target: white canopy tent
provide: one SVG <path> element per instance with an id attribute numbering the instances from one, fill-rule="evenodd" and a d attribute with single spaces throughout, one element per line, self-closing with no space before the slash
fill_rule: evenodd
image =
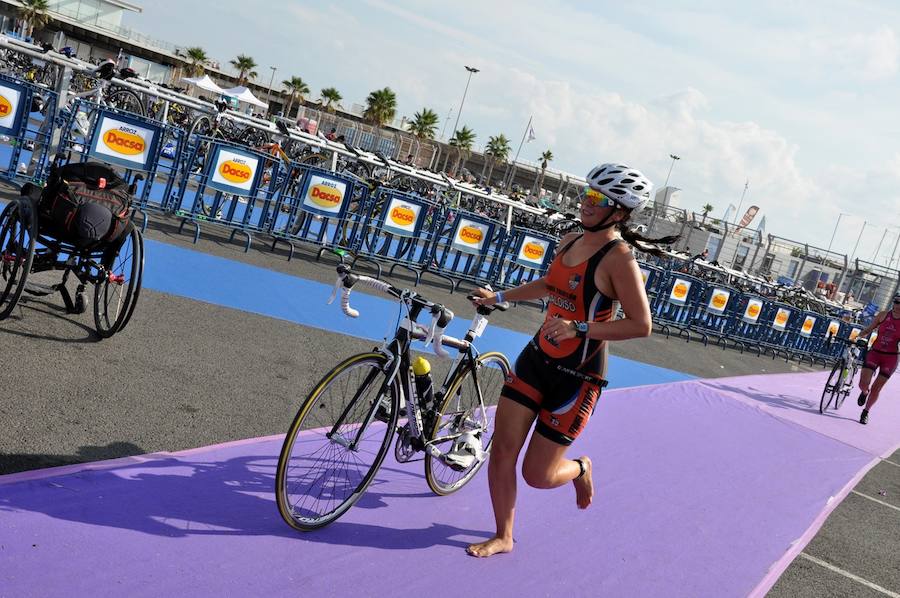
<path id="1" fill-rule="evenodd" d="M 243 86 L 239 86 L 222 91 L 223 94 L 236 98 L 240 101 L 261 107 L 267 107 L 268 104 L 256 98 L 248 88 Z"/>
<path id="2" fill-rule="evenodd" d="M 227 93 L 219 86 L 207 75 L 203 75 L 202 77 L 190 78 L 182 78 L 181 81 L 189 83 L 201 89 L 220 94 Z"/>

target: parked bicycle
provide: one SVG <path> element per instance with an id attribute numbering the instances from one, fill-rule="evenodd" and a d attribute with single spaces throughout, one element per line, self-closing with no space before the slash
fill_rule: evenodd
<path id="1" fill-rule="evenodd" d="M 353 274 L 348 266 L 339 265 L 334 297 L 340 288 L 342 311 L 352 318 L 360 315 L 349 304 L 350 291 L 357 285 L 369 286 L 399 300 L 402 318 L 393 338 L 380 348 L 348 358 L 327 373 L 302 403 L 283 444 L 276 472 L 276 495 L 279 512 L 288 524 L 303 532 L 320 528 L 340 518 L 364 493 L 378 471 L 397 432 L 394 452 L 398 461 L 406 462 L 423 451 L 426 480 L 432 491 L 442 496 L 457 491 L 473 478 L 489 455 L 493 431 L 493 410 L 511 366 L 502 353 L 492 352 L 479 354 L 472 343 L 484 332 L 493 309 L 506 310 L 509 304 L 479 307 L 465 338 L 459 340 L 443 334 L 453 317 L 452 311 L 415 293 L 373 278 Z M 443 346 L 455 348 L 458 354 L 440 389 L 433 390 L 429 370 L 422 357 L 413 362 L 410 352 L 412 339 L 431 342 L 437 355 L 446 355 Z M 432 314 L 431 327 L 420 326 L 415 320 L 423 311 Z M 398 423 L 402 411 L 406 421 Z"/>
<path id="2" fill-rule="evenodd" d="M 840 409 L 843 402 L 853 390 L 855 377 L 861 367 L 864 356 L 863 352 L 867 346 L 867 341 L 863 339 L 850 340 L 846 338 L 836 338 L 835 340 L 844 344 L 841 354 L 834 364 L 824 387 L 820 402 L 820 413 L 824 413 L 833 404 L 834 411 Z"/>

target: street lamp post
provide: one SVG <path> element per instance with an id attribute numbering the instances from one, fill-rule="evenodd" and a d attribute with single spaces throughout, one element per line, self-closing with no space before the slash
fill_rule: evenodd
<path id="1" fill-rule="evenodd" d="M 272 73 L 270 78 L 270 82 L 268 88 L 268 101 L 267 114 L 271 111 L 272 95 L 272 88 L 276 71 L 278 67 L 270 66 Z"/>
<path id="2" fill-rule="evenodd" d="M 836 232 L 839 226 L 840 221 L 843 215 L 851 215 L 847 213 L 840 213 L 837 221 L 830 241 L 828 245 L 827 252 L 830 252 L 834 238 L 835 238 Z"/>
<path id="3" fill-rule="evenodd" d="M 480 72 L 480 69 L 468 66 L 465 66 L 465 68 L 469 73 L 464 91 L 461 102 L 459 111 L 458 111 L 453 131 L 451 138 L 455 136 L 458 126 L 459 121 L 469 85 L 473 74 Z"/>
<path id="4" fill-rule="evenodd" d="M 672 160 L 663 188 L 664 188 L 668 185 L 668 181 L 674 166 L 675 162 L 675 161 L 680 160 L 680 157 L 674 154 L 670 154 L 670 157 Z"/>

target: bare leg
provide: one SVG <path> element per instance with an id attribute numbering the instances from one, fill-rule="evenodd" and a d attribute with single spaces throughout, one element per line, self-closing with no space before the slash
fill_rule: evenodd
<path id="1" fill-rule="evenodd" d="M 536 414 L 528 408 L 505 397 L 501 397 L 497 411 L 488 469 L 489 486 L 496 525 L 496 535 L 485 542 L 470 545 L 467 549 L 468 554 L 478 557 L 486 557 L 499 553 L 511 552 L 513 545 L 513 529 L 517 489 L 516 464 L 520 450 L 523 446 Z"/>
<path id="2" fill-rule="evenodd" d="M 593 495 L 592 470 L 592 463 L 589 457 L 584 456 L 579 459 L 585 464 L 585 474 L 581 477 L 581 468 L 577 461 L 564 458 L 568 447 L 557 443 L 539 434 L 533 434 L 523 464 L 523 476 L 527 483 L 533 487 L 546 489 L 553 488 L 572 482 L 575 488 L 577 506 L 581 509 L 585 509 L 591 504 Z"/>
<path id="3" fill-rule="evenodd" d="M 858 386 L 861 392 L 868 394 L 874 372 L 874 371 L 868 368 L 862 368 Z"/>
<path id="4" fill-rule="evenodd" d="M 866 410 L 870 410 L 878 400 L 882 388 L 889 378 L 879 375 L 871 388 L 865 408 Z"/>

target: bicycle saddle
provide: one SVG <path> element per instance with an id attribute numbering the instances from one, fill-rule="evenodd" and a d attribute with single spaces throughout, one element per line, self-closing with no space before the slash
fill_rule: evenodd
<path id="1" fill-rule="evenodd" d="M 101 63 L 98 67 L 94 69 L 93 74 L 97 78 L 105 80 L 111 80 L 115 74 L 115 64 L 112 60 Z"/>
<path id="2" fill-rule="evenodd" d="M 138 77 L 138 73 L 130 67 L 125 67 L 120 70 L 118 75 L 120 79 L 126 80 L 130 78 Z"/>

